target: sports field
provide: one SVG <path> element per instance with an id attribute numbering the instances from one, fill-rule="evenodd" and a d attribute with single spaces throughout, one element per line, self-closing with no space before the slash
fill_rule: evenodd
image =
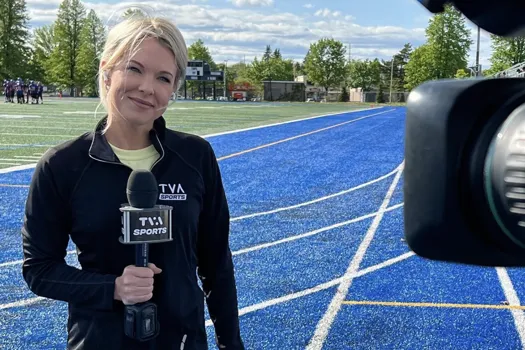
<path id="1" fill-rule="evenodd" d="M 525 297 L 525 273 L 517 269 L 484 268 L 428 261 L 412 254 L 403 239 L 403 156 L 405 108 L 387 106 L 371 109 L 370 105 L 186 102 L 176 102 L 165 115 L 170 127 L 207 137 L 217 153 L 231 210 L 231 243 L 238 285 L 241 330 L 247 349 L 498 349 L 521 349 L 525 343 L 525 317 L 519 300 Z M 20 231 L 27 188 L 32 172 L 31 164 L 50 146 L 91 129 L 102 114 L 94 116 L 96 101 L 65 100 L 44 100 L 44 105 L 0 105 L 0 195 L 0 349 L 64 349 L 67 306 L 63 303 L 35 297 L 27 288 L 21 277 L 21 246 Z M 77 266 L 74 246 L 69 246 L 68 264 Z M 209 347 L 215 350 L 213 328 L 208 320 Z"/>

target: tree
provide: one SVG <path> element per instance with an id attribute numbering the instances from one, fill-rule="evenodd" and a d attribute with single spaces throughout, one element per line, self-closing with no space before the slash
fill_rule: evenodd
<path id="1" fill-rule="evenodd" d="M 411 89 L 427 80 L 450 78 L 454 78 L 458 69 L 467 69 L 468 55 L 472 43 L 470 30 L 467 28 L 466 21 L 462 14 L 450 5 L 446 5 L 443 13 L 437 14 L 429 21 L 429 25 L 426 30 L 427 42 L 416 50 L 411 56 L 410 60 L 407 64 L 405 72 L 406 88 Z"/>
<path id="2" fill-rule="evenodd" d="M 56 46 L 50 58 L 50 62 L 52 66 L 52 75 L 55 82 L 69 87 L 73 96 L 75 86 L 80 84 L 77 66 L 77 61 L 80 50 L 81 43 L 80 39 L 86 11 L 84 5 L 78 0 L 63 0 L 59 8 L 58 14 L 54 26 L 54 34 L 56 42 Z"/>
<path id="3" fill-rule="evenodd" d="M 376 97 L 376 103 L 385 103 L 384 94 L 383 84 L 380 84 L 379 87 Z"/>
<path id="4" fill-rule="evenodd" d="M 28 24 L 29 18 L 27 11 L 25 0 L 0 0 L 0 77 L 2 80 L 7 78 L 14 79 L 20 77 L 27 78 L 26 73 L 28 69 L 28 62 L 31 55 L 31 51 L 27 45 L 30 37 L 28 29 Z"/>
<path id="5" fill-rule="evenodd" d="M 491 63 L 491 71 L 498 72 L 507 69 L 514 65 L 525 61 L 525 37 L 521 36 L 515 37 L 502 37 L 494 35 L 491 35 L 492 47 L 492 54 L 490 59 Z"/>
<path id="6" fill-rule="evenodd" d="M 129 8 L 131 9 L 127 9 L 122 15 L 123 18 L 138 17 L 145 17 L 146 15 L 142 10 L 138 9 L 133 9 Z"/>
<path id="7" fill-rule="evenodd" d="M 410 56 L 410 60 L 405 67 L 405 87 L 407 90 L 411 90 L 426 81 L 436 79 L 434 74 L 435 68 L 435 63 L 432 56 L 429 45 L 422 45 L 414 50 Z"/>
<path id="8" fill-rule="evenodd" d="M 52 70 L 53 68 L 50 58 L 57 45 L 54 33 L 54 24 L 50 24 L 35 29 L 32 44 L 34 51 L 34 60 L 36 65 L 42 69 L 42 75 L 40 78 L 43 82 L 48 83 L 53 82 Z"/>
<path id="9" fill-rule="evenodd" d="M 96 14 L 94 10 L 90 10 L 82 29 L 80 37 L 81 43 L 77 60 L 78 70 L 78 81 L 83 88 L 83 93 L 93 97 L 98 95 L 97 75 L 99 70 L 100 60 L 106 39 L 105 29 L 103 24 Z"/>
<path id="10" fill-rule="evenodd" d="M 458 69 L 458 70 L 455 76 L 456 79 L 462 79 L 469 78 L 470 76 L 469 72 L 468 72 L 464 69 Z"/>
<path id="11" fill-rule="evenodd" d="M 349 86 L 353 88 L 361 88 L 365 92 L 370 91 L 375 88 L 379 88 L 381 84 L 381 64 L 378 59 L 371 61 L 367 59 L 362 61 L 360 60 L 354 60 L 348 65 L 349 69 L 349 75 L 350 79 Z"/>
<path id="12" fill-rule="evenodd" d="M 340 86 L 345 80 L 346 70 L 346 49 L 341 42 L 331 38 L 324 38 L 311 45 L 304 61 L 304 69 L 309 81 L 311 81 L 317 85 L 325 88 L 327 93 L 330 88 Z"/>
<path id="13" fill-rule="evenodd" d="M 262 59 L 260 61 L 256 56 L 248 68 L 243 79 L 247 79 L 253 86 L 262 91 L 262 82 L 276 80 L 293 81 L 294 77 L 294 62 L 290 59 L 283 59 L 279 49 L 275 49 L 272 54 L 271 47 L 267 45 Z"/>
<path id="14" fill-rule="evenodd" d="M 271 47 L 272 46 L 268 45 L 267 44 L 265 52 L 263 56 L 263 61 L 269 61 L 272 55 Z"/>
<path id="15" fill-rule="evenodd" d="M 393 89 L 396 91 L 404 91 L 406 82 L 405 79 L 405 69 L 408 62 L 410 58 L 410 54 L 412 53 L 412 47 L 410 43 L 406 43 L 403 48 L 399 52 L 399 53 L 394 56 L 394 70 Z"/>
<path id="16" fill-rule="evenodd" d="M 304 74 L 304 63 L 296 62 L 294 64 L 294 68 L 295 76 L 305 75 Z"/>
<path id="17" fill-rule="evenodd" d="M 203 39 L 199 39 L 188 47 L 188 55 L 190 60 L 202 60 L 208 63 L 212 71 L 216 70 L 217 66 L 213 59 L 211 54 L 208 48 L 204 44 Z"/>
<path id="18" fill-rule="evenodd" d="M 349 95 L 346 87 L 344 86 L 343 85 L 342 91 L 339 97 L 339 102 L 348 102 L 349 100 Z"/>

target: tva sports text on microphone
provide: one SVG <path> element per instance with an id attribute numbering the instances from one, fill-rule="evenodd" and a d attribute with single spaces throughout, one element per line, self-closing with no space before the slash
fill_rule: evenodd
<path id="1" fill-rule="evenodd" d="M 127 204 L 123 204 L 120 209 L 122 213 L 122 232 L 121 243 L 125 243 L 130 244 L 147 242 L 152 243 L 158 243 L 172 240 L 172 206 L 158 205 L 152 208 L 138 208 L 132 207 Z"/>

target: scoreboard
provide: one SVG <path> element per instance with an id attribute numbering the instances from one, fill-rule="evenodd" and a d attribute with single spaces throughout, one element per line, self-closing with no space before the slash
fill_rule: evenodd
<path id="1" fill-rule="evenodd" d="M 220 82 L 224 81 L 224 71 L 211 71 L 208 63 L 204 61 L 200 60 L 189 60 L 186 71 L 186 80 L 191 81 L 220 81 Z"/>
<path id="2" fill-rule="evenodd" d="M 204 63 L 206 62 L 200 61 L 188 61 L 187 69 L 186 72 L 186 76 L 189 77 L 193 77 L 204 76 Z M 208 65 L 208 69 L 209 71 L 209 67 Z"/>

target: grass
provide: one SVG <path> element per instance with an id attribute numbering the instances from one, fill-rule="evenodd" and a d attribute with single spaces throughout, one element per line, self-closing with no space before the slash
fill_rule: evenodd
<path id="1" fill-rule="evenodd" d="M 45 98 L 44 104 L 36 105 L 3 104 L 0 118 L 2 125 L 0 129 L 0 169 L 17 164 L 26 164 L 36 161 L 29 159 L 20 159 L 20 157 L 36 157 L 46 151 L 50 146 L 58 144 L 93 129 L 97 122 L 106 114 L 96 99 L 78 98 Z M 206 135 L 233 130 L 253 127 L 303 118 L 376 106 L 368 103 L 285 103 L 213 102 L 177 101 L 169 106 L 164 116 L 169 128 L 200 135 Z"/>

